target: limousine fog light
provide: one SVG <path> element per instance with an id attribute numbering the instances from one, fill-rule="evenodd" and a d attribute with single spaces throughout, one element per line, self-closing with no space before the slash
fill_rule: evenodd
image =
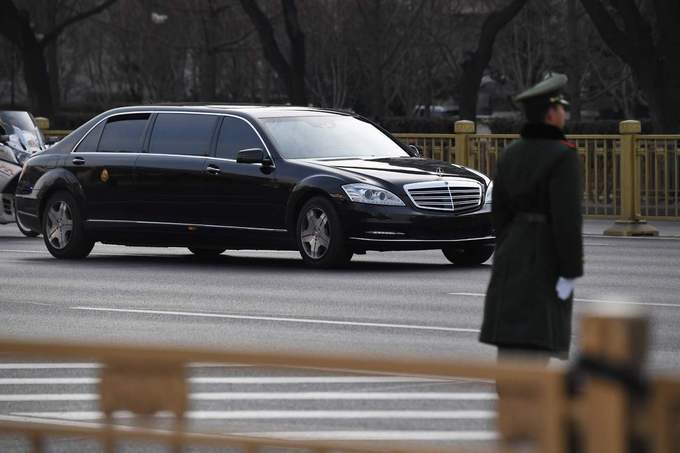
<path id="1" fill-rule="evenodd" d="M 354 184 L 343 185 L 342 188 L 352 202 L 378 205 L 401 206 L 405 206 L 402 200 L 394 194 L 384 189 L 371 185 L 358 183 Z"/>

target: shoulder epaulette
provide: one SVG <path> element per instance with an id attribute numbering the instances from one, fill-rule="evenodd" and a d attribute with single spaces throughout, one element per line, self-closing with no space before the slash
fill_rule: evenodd
<path id="1" fill-rule="evenodd" d="M 571 149 L 577 149 L 577 147 L 575 144 L 568 140 L 561 140 L 560 143 L 566 146 Z"/>

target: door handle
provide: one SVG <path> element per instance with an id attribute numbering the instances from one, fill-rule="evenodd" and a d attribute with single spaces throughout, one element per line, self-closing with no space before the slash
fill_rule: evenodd
<path id="1" fill-rule="evenodd" d="M 85 163 L 85 159 L 82 157 L 74 157 L 72 161 L 73 164 L 76 165 L 84 165 Z"/>
<path id="2" fill-rule="evenodd" d="M 221 169 L 218 167 L 214 165 L 208 165 L 206 169 L 207 173 L 208 173 L 212 175 L 217 175 L 221 174 Z"/>

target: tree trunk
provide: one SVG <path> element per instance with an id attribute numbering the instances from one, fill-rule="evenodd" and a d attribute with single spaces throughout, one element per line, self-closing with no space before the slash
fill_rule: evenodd
<path id="1" fill-rule="evenodd" d="M 480 56 L 475 53 L 462 63 L 462 73 L 460 87 L 461 97 L 459 106 L 461 119 L 475 121 L 476 119 L 480 85 L 483 74 L 483 70 L 490 60 L 490 56 Z M 486 62 L 481 61 L 486 59 Z"/>
<path id="2" fill-rule="evenodd" d="M 23 62 L 23 67 L 24 79 L 29 95 L 32 113 L 37 116 L 53 117 L 54 111 L 54 106 L 51 88 L 51 83 L 46 61 L 43 52 L 43 48 L 37 41 L 33 40 L 33 42 L 26 42 L 21 51 Z"/>
<path id="3" fill-rule="evenodd" d="M 260 8 L 255 0 L 240 0 L 244 10 L 251 20 L 257 31 L 265 58 L 275 71 L 284 84 L 290 102 L 295 105 L 307 106 L 306 75 L 306 57 L 305 36 L 300 26 L 295 0 L 281 0 L 286 31 L 290 44 L 291 52 L 290 63 L 284 56 L 276 39 L 274 29 L 271 21 Z"/>
<path id="4" fill-rule="evenodd" d="M 652 68 L 648 65 L 640 64 L 632 67 L 636 80 L 645 96 L 650 110 L 650 114 L 656 133 L 680 133 L 680 116 L 677 111 L 680 104 L 680 90 L 677 85 L 680 78 L 680 63 L 676 61 L 669 61 L 661 68 Z"/>
<path id="5" fill-rule="evenodd" d="M 37 115 L 52 117 L 54 110 L 52 84 L 44 52 L 46 46 L 52 44 L 56 45 L 56 41 L 61 33 L 70 26 L 104 10 L 118 0 L 106 0 L 97 6 L 75 15 L 55 26 L 39 41 L 33 30 L 28 12 L 17 9 L 13 1 L 9 0 L 0 1 L 0 34 L 10 41 L 20 52 L 23 62 L 24 79 L 29 95 L 32 112 Z"/>
<path id="6" fill-rule="evenodd" d="M 522 9 L 528 0 L 513 0 L 502 9 L 492 13 L 485 19 L 479 36 L 477 49 L 469 54 L 462 64 L 462 73 L 460 85 L 460 113 L 461 119 L 476 121 L 477 107 L 480 86 L 484 71 L 488 65 L 493 53 L 493 47 L 497 35 Z"/>
<path id="7" fill-rule="evenodd" d="M 578 12 L 576 6 L 577 0 L 568 0 L 567 7 L 567 23 L 569 46 L 568 50 L 569 54 L 569 63 L 567 73 L 568 79 L 568 92 L 569 102 L 571 103 L 570 116 L 570 121 L 581 121 L 581 109 L 582 105 L 581 98 L 581 81 L 582 67 L 580 55 L 582 50 L 581 43 L 578 31 Z"/>
<path id="8" fill-rule="evenodd" d="M 59 41 L 56 37 L 50 44 L 46 46 L 48 72 L 50 81 L 50 87 L 54 110 L 58 109 L 61 102 L 61 90 L 60 88 L 61 82 L 58 53 L 59 55 Z M 48 1 L 47 12 L 48 15 L 47 20 L 49 29 L 54 29 L 57 24 L 56 22 L 58 3 L 57 1 Z"/>
<path id="9" fill-rule="evenodd" d="M 580 0 L 606 45 L 625 62 L 629 65 L 648 103 L 655 130 L 660 133 L 680 133 L 680 113 L 677 107 L 680 100 L 680 62 L 677 57 L 677 50 L 680 46 L 680 37 L 676 29 L 680 19 L 680 4 L 675 0 L 657 0 L 653 2 L 654 14 L 650 13 L 644 14 L 632 0 L 622 0 L 611 4 L 612 8 L 608 9 L 600 0 Z M 656 23 L 650 22 L 653 16 Z"/>

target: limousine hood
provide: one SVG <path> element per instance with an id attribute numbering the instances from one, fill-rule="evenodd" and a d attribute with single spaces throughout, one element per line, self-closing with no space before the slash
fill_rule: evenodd
<path id="1" fill-rule="evenodd" d="M 442 177 L 450 176 L 470 178 L 481 182 L 486 183 L 483 177 L 461 166 L 438 160 L 419 158 L 403 157 L 405 158 L 387 158 L 365 159 L 361 158 L 336 160 L 316 159 L 310 159 L 305 161 L 318 166 L 334 168 L 366 177 L 387 182 L 400 184 L 433 180 Z"/>

